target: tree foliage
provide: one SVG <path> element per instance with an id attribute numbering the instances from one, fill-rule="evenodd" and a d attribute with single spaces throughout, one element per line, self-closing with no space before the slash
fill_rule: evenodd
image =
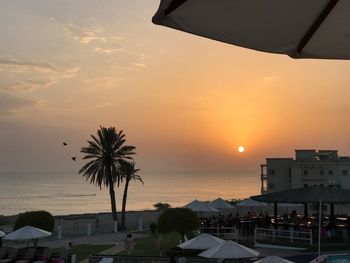
<path id="1" fill-rule="evenodd" d="M 31 212 L 20 213 L 14 225 L 14 230 L 16 230 L 27 225 L 42 229 L 47 231 L 52 232 L 54 228 L 54 219 L 52 215 L 49 212 L 45 211 L 29 211 Z"/>
<path id="2" fill-rule="evenodd" d="M 156 208 L 156 210 L 161 211 L 163 211 L 171 207 L 171 205 L 167 203 L 163 203 L 159 202 L 155 204 L 152 206 Z"/>
<path id="3" fill-rule="evenodd" d="M 185 208 L 168 208 L 159 216 L 157 226 L 158 224 L 158 229 L 159 233 L 169 233 L 174 231 L 179 232 L 182 237 L 188 232 L 196 230 L 199 228 L 200 224 L 199 218 L 197 217 L 196 213 L 189 209 Z"/>

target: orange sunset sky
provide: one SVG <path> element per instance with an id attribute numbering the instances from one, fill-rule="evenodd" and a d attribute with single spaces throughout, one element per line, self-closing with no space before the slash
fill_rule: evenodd
<path id="1" fill-rule="evenodd" d="M 294 60 L 286 56 L 263 53 L 229 45 L 151 24 L 151 18 L 158 8 L 159 0 L 110 0 L 102 1 L 80 0 L 13 0 L 0 2 L 0 146 L 0 172 L 17 171 L 77 171 L 82 165 L 81 159 L 74 163 L 69 157 L 77 155 L 91 133 L 95 133 L 99 125 L 114 126 L 125 131 L 128 143 L 137 146 L 136 164 L 144 172 L 200 171 L 214 172 L 247 169 L 258 170 L 265 157 L 292 157 L 295 148 L 338 149 L 342 155 L 350 155 L 350 62 L 331 60 Z M 240 155 L 236 150 L 242 144 L 247 150 Z M 70 147 L 64 148 L 60 145 L 66 140 Z"/>

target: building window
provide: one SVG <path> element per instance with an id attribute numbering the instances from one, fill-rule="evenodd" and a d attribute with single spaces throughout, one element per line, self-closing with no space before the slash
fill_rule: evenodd
<path id="1" fill-rule="evenodd" d="M 328 175 L 333 175 L 333 170 L 328 170 Z"/>
<path id="2" fill-rule="evenodd" d="M 275 175 L 275 170 L 273 169 L 269 169 L 269 175 Z"/>
<path id="3" fill-rule="evenodd" d="M 324 175 L 324 170 L 322 168 L 320 171 L 320 175 L 324 176 L 322 175 Z"/>
<path id="4" fill-rule="evenodd" d="M 304 168 L 303 175 L 308 175 L 308 171 L 309 170 L 305 169 Z"/>
<path id="5" fill-rule="evenodd" d="M 304 184 L 304 188 L 308 187 L 308 184 Z"/>
<path id="6" fill-rule="evenodd" d="M 275 188 L 275 184 L 273 183 L 269 183 L 269 185 L 268 185 L 270 189 L 271 189 Z"/>
<path id="7" fill-rule="evenodd" d="M 347 176 L 348 174 L 348 170 L 342 170 L 342 175 Z"/>

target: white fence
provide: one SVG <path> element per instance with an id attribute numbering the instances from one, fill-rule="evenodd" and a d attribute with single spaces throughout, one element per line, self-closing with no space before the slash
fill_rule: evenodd
<path id="1" fill-rule="evenodd" d="M 311 246 L 313 243 L 312 230 L 308 231 L 295 231 L 292 226 L 291 228 L 290 226 L 289 230 L 283 230 L 271 228 L 255 228 L 254 235 L 254 243 L 275 242 L 288 243 L 292 244 L 293 243 L 303 244 L 307 246 Z"/>
<path id="2" fill-rule="evenodd" d="M 207 233 L 220 238 L 227 240 L 233 240 L 238 241 L 238 232 L 236 228 L 234 227 L 202 227 L 200 230 L 201 233 Z"/>

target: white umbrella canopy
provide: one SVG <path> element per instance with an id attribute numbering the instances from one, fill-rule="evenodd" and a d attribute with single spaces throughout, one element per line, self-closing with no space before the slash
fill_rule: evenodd
<path id="1" fill-rule="evenodd" d="M 269 205 L 263 202 L 259 202 L 254 200 L 250 198 L 249 198 L 247 199 L 246 199 L 236 204 L 236 206 L 241 207 L 258 207 L 267 206 Z"/>
<path id="2" fill-rule="evenodd" d="M 196 199 L 192 201 L 184 206 L 184 208 L 189 208 L 189 210 L 191 206 L 192 207 L 197 204 L 201 202 L 200 201 Z"/>
<path id="3" fill-rule="evenodd" d="M 214 208 L 207 204 L 199 201 L 198 200 L 194 200 L 188 204 L 183 207 L 186 208 L 187 208 L 195 212 L 221 212 L 218 209 Z"/>
<path id="4" fill-rule="evenodd" d="M 260 253 L 254 250 L 239 244 L 233 241 L 225 241 L 217 246 L 209 249 L 197 255 L 203 257 L 209 258 L 230 259 L 249 258 L 258 256 Z"/>
<path id="5" fill-rule="evenodd" d="M 254 262 L 255 263 L 293 263 L 295 262 L 291 261 L 285 259 L 278 256 L 269 256 L 267 257 L 266 257 Z"/>
<path id="6" fill-rule="evenodd" d="M 30 226 L 25 226 L 15 231 L 8 234 L 4 237 L 4 240 L 31 240 L 38 239 L 50 236 L 51 234 L 50 232 L 37 228 Z"/>
<path id="7" fill-rule="evenodd" d="M 210 206 L 217 209 L 222 210 L 235 208 L 233 206 L 225 201 L 221 198 L 217 198 L 217 199 L 209 203 Z"/>
<path id="8" fill-rule="evenodd" d="M 153 18 L 153 23 L 165 26 L 197 35 L 239 46 L 261 51 L 288 55 L 293 58 L 350 59 L 350 15 L 350 1 L 344 0 L 263 0 L 161 0 L 159 9 Z"/>
<path id="9" fill-rule="evenodd" d="M 194 238 L 182 243 L 178 245 L 179 248 L 186 249 L 208 249 L 216 246 L 226 241 L 223 241 L 225 240 L 213 236 L 208 234 L 201 234 Z"/>

